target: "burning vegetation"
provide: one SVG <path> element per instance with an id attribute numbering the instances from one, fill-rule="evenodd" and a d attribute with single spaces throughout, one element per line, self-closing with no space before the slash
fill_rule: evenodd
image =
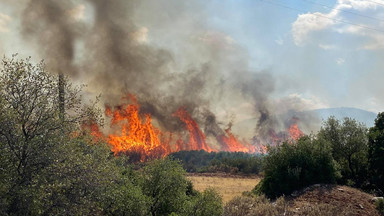
<path id="1" fill-rule="evenodd" d="M 207 143 L 207 136 L 201 129 L 196 121 L 194 120 L 185 107 L 181 107 L 172 114 L 173 117 L 178 119 L 186 129 L 179 132 L 173 132 L 167 131 L 155 126 L 152 121 L 152 117 L 150 113 L 141 113 L 139 102 L 134 94 L 128 94 L 122 98 L 122 103 L 118 105 L 112 106 L 106 105 L 105 114 L 110 120 L 110 134 L 103 134 L 98 125 L 94 122 L 88 122 L 87 127 L 96 141 L 102 139 L 109 143 L 111 150 L 116 156 L 122 154 L 137 155 L 140 162 L 149 159 L 164 157 L 171 153 L 180 151 L 203 150 L 207 152 L 216 152 L 220 151 L 233 152 L 256 153 L 266 153 L 267 149 L 266 145 L 274 145 L 285 140 L 296 140 L 305 134 L 298 128 L 298 118 L 293 119 L 291 124 L 286 132 L 281 132 L 277 134 L 271 129 L 270 143 L 263 143 L 259 141 L 255 141 L 251 143 L 244 140 L 240 141 L 239 137 L 231 132 L 231 125 L 223 131 L 226 133 L 216 135 L 217 145 Z M 187 136 L 181 135 L 187 131 Z"/>
<path id="2" fill-rule="evenodd" d="M 282 127 L 283 122 L 274 115 L 297 107 L 296 103 L 286 99 L 282 107 L 273 98 L 276 88 L 277 77 L 265 70 L 256 70 L 249 66 L 250 59 L 242 47 L 228 39 L 228 35 L 221 32 L 206 32 L 208 28 L 202 23 L 190 22 L 189 16 L 184 16 L 183 12 L 190 10 L 190 5 L 180 2 L 171 2 L 179 6 L 166 7 L 167 9 L 178 8 L 173 16 L 185 19 L 182 26 L 176 26 L 174 20 L 161 20 L 165 17 L 151 17 L 159 14 L 151 12 L 153 2 L 116 0 L 109 4 L 104 1 L 89 1 L 81 5 L 87 9 L 84 13 L 92 19 L 74 19 L 68 12 L 79 6 L 74 1 L 51 1 L 40 0 L 28 2 L 20 11 L 22 39 L 33 43 L 45 59 L 51 70 L 63 74 L 76 81 L 87 80 L 87 98 L 103 93 L 102 102 L 107 105 L 105 114 L 110 120 L 111 129 L 98 131 L 97 125 L 88 125 L 94 136 L 106 140 L 116 155 L 128 152 L 138 152 L 142 161 L 146 157 L 161 157 L 175 151 L 186 150 L 225 151 L 238 151 L 250 153 L 264 153 L 268 144 L 275 145 L 283 140 L 299 138 L 302 134 L 297 125 Z M 231 120 L 223 116 L 235 115 L 244 111 L 243 115 L 256 120 L 249 127 L 252 131 L 239 131 L 221 126 Z M 176 43 L 159 43 L 148 38 L 160 38 L 158 29 L 168 31 L 167 41 Z M 171 33 L 178 27 L 188 29 L 194 34 L 184 36 Z M 120 101 L 121 91 L 133 92 L 140 100 L 131 95 Z M 303 125 L 307 130 L 309 121 L 302 118 Z M 218 110 L 224 114 L 219 117 Z M 186 47 L 182 46 L 187 39 Z M 213 121 L 206 120 L 211 116 Z M 242 110 L 245 103 L 246 111 Z M 203 17 L 197 20 L 207 20 Z M 143 23 L 139 20 L 149 20 Z M 196 12 L 201 11 L 197 6 Z M 104 134 L 99 131 L 108 132 Z"/>

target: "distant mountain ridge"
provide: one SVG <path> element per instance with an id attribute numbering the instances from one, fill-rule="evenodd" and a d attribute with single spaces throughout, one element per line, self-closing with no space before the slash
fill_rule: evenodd
<path id="1" fill-rule="evenodd" d="M 341 120 L 346 117 L 349 117 L 354 119 L 365 124 L 368 128 L 374 126 L 374 121 L 377 116 L 377 113 L 372 112 L 361 109 L 348 107 L 341 107 L 339 108 L 328 108 L 318 109 L 306 111 L 301 112 L 301 113 L 306 114 L 311 114 L 317 116 L 321 121 L 326 120 L 331 116 L 333 116 L 338 119 Z M 299 116 L 301 115 L 298 112 Z"/>

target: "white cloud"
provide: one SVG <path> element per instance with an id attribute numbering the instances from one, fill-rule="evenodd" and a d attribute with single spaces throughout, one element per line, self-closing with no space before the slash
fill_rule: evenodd
<path id="1" fill-rule="evenodd" d="M 384 22 L 372 19 L 363 16 L 375 17 L 378 19 L 384 14 L 384 0 L 375 0 L 376 4 L 372 1 L 352 0 L 338 0 L 331 11 L 328 13 L 321 13 L 317 12 L 311 13 L 301 14 L 292 25 L 292 34 L 296 45 L 302 46 L 308 43 L 327 44 L 329 39 L 330 38 L 324 37 L 324 33 L 344 34 L 346 36 L 360 37 L 364 39 L 359 41 L 364 44 L 355 43 L 358 49 L 384 49 L 384 32 L 380 29 L 384 29 Z M 319 48 L 328 49 L 331 47 L 321 46 L 319 44 Z M 343 12 L 348 11 L 356 14 L 354 14 Z M 342 43 L 348 41 L 339 41 Z M 364 16 L 355 15 L 360 14 Z"/>
<path id="2" fill-rule="evenodd" d="M 9 26 L 8 26 L 12 19 L 11 18 L 11 17 L 5 14 L 0 13 L 0 32 L 9 32 Z"/>
<path id="3" fill-rule="evenodd" d="M 336 61 L 337 64 L 340 65 L 341 65 L 345 63 L 345 59 L 341 58 L 338 58 Z"/>
<path id="4" fill-rule="evenodd" d="M 299 15 L 297 20 L 293 23 L 292 28 L 292 32 L 295 44 L 298 45 L 302 45 L 306 43 L 308 38 L 309 33 L 313 32 L 314 31 L 319 31 L 325 29 L 330 26 L 334 24 L 333 20 L 323 18 L 324 15 L 320 13 L 306 13 L 308 14 L 303 14 Z"/>

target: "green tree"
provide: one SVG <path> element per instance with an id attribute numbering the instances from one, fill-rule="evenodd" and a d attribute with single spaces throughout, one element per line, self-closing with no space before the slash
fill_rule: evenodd
<path id="1" fill-rule="evenodd" d="M 32 185 L 32 180 L 38 172 L 54 161 L 50 153 L 52 152 L 55 145 L 60 137 L 64 125 L 59 119 L 57 93 L 57 78 L 45 71 L 43 61 L 36 65 L 30 64 L 30 59 L 20 60 L 3 58 L 0 79 L 0 140 L 2 157 L 7 158 L 7 172 L 12 180 L 11 182 L 4 182 L 4 184 L 9 183 L 7 192 L 3 194 L 11 206 L 11 211 L 16 210 L 23 214 L 30 211 L 31 195 L 26 189 Z M 76 108 L 76 95 L 77 91 L 67 86 L 68 95 L 66 99 L 67 109 Z M 74 118 L 68 118 L 68 122 L 72 122 Z"/>
<path id="2" fill-rule="evenodd" d="M 205 215 L 214 216 L 219 216 L 223 214 L 223 204 L 222 199 L 218 192 L 211 188 L 207 188 L 203 193 L 198 196 L 195 202 L 192 212 L 187 215 L 194 216 L 207 216 Z"/>
<path id="3" fill-rule="evenodd" d="M 315 183 L 334 183 L 336 176 L 336 168 L 332 157 L 330 148 L 323 141 L 315 139 L 311 137 L 306 136 L 301 138 L 295 143 L 284 142 L 282 145 L 275 147 L 271 147 L 264 159 L 264 177 L 260 183 L 255 187 L 254 191 L 258 194 L 264 194 L 270 198 L 274 198 L 283 195 L 288 195 L 294 191 Z"/>
<path id="4" fill-rule="evenodd" d="M 318 135 L 319 138 L 327 141 L 330 145 L 332 149 L 332 155 L 341 169 L 342 178 L 341 179 L 341 183 L 346 183 L 359 187 L 366 183 L 368 168 L 368 149 L 367 128 L 362 124 L 351 118 L 344 118 L 342 123 L 333 117 L 330 117 L 323 125 Z"/>
<path id="5" fill-rule="evenodd" d="M 150 198 L 150 214 L 154 216 L 171 214 L 172 212 L 177 213 L 184 212 L 184 204 L 187 199 L 187 181 L 185 176 L 186 172 L 182 167 L 179 162 L 171 160 L 167 158 L 165 159 L 151 161 L 148 165 L 144 167 L 143 174 L 143 193 Z"/>
<path id="6" fill-rule="evenodd" d="M 58 77 L 46 72 L 44 63 L 32 64 L 29 59 L 16 60 L 15 56 L 11 59 L 3 58 L 0 76 L 0 155 L 1 160 L 0 171 L 0 209 L 4 214 L 31 215 L 43 214 L 48 215 L 92 214 L 100 210 L 97 203 L 102 201 L 99 195 L 116 176 L 111 162 L 113 158 L 107 149 L 101 146 L 91 145 L 88 137 L 74 133 L 81 130 L 80 125 L 84 120 L 91 118 L 97 119 L 97 113 L 93 107 L 84 107 L 80 102 L 80 88 L 73 88 L 66 79 L 64 102 L 65 106 L 64 121 L 59 111 L 58 92 Z"/>
<path id="7" fill-rule="evenodd" d="M 371 181 L 376 188 L 380 190 L 383 195 L 384 191 L 384 112 L 378 114 L 377 118 L 376 118 L 374 127 L 370 128 L 369 133 L 369 166 L 372 177 Z"/>

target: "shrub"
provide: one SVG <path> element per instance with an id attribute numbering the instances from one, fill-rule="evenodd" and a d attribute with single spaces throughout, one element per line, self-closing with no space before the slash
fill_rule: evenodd
<path id="1" fill-rule="evenodd" d="M 169 159 L 161 159 L 150 162 L 147 166 L 144 167 L 143 174 L 143 193 L 150 198 L 150 211 L 151 215 L 167 215 L 173 213 L 171 212 L 178 213 L 182 210 L 183 205 L 187 198 L 187 180 L 185 176 L 185 172 L 181 165 L 177 161 L 173 161 Z"/>
<path id="2" fill-rule="evenodd" d="M 377 209 L 380 213 L 380 214 L 384 215 L 384 199 L 378 199 L 375 203 Z"/>
<path id="3" fill-rule="evenodd" d="M 240 152 L 206 152 L 202 150 L 198 151 L 182 151 L 173 153 L 169 155 L 170 158 L 177 159 L 181 161 L 184 169 L 188 172 L 219 172 L 236 173 L 253 174 L 257 174 L 261 171 L 262 167 L 262 156 Z"/>
<path id="4" fill-rule="evenodd" d="M 213 216 L 218 216 L 223 214 L 223 206 L 222 199 L 218 192 L 211 188 L 208 188 L 200 195 L 196 201 L 193 211 L 193 213 L 189 215 L 200 216 L 204 216 L 208 215 Z"/>
<path id="5" fill-rule="evenodd" d="M 336 171 L 335 164 L 332 157 L 330 148 L 323 142 L 307 136 L 308 137 L 303 137 L 295 143 L 290 143 L 286 142 L 279 146 L 271 148 L 264 161 L 264 177 L 260 183 L 255 187 L 254 192 L 258 194 L 264 193 L 267 197 L 274 198 L 282 195 L 286 195 L 306 186 L 317 183 L 334 183 L 336 178 Z"/>
<path id="6" fill-rule="evenodd" d="M 322 127 L 317 136 L 318 138 L 328 142 L 332 150 L 332 156 L 338 164 L 341 174 L 341 178 L 337 180 L 339 184 L 345 184 L 356 187 L 365 187 L 368 182 L 368 148 L 367 129 L 365 125 L 356 121 L 356 120 L 349 118 L 344 118 L 341 122 L 332 116 L 326 121 L 324 122 Z"/>

